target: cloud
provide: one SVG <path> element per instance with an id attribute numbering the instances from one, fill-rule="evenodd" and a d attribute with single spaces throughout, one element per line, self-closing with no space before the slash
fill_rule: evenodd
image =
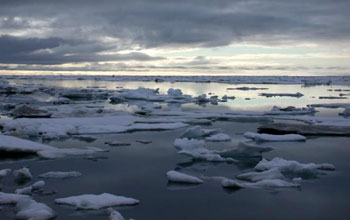
<path id="1" fill-rule="evenodd" d="M 348 15 L 350 10 L 350 0 L 299 0 L 289 1 L 267 0 L 180 0 L 176 1 L 164 0 L 135 0 L 131 1 L 117 0 L 96 1 L 92 0 L 64 0 L 58 1 L 36 0 L 2 0 L 0 10 L 0 63 L 7 64 L 26 64 L 55 65 L 69 63 L 120 61 L 131 61 L 146 62 L 166 59 L 157 55 L 153 56 L 140 52 L 145 49 L 198 48 L 206 48 L 239 44 L 248 44 L 276 46 L 283 45 L 297 45 L 310 43 L 314 44 L 331 46 L 340 44 L 348 46 L 350 42 L 350 28 Z M 199 58 L 179 67 L 186 68 L 192 65 L 216 66 L 213 60 Z"/>

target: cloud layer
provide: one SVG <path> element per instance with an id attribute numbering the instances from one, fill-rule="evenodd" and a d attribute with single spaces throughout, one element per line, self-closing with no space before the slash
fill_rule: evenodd
<path id="1" fill-rule="evenodd" d="M 97 64 L 103 70 L 102 62 L 116 63 L 135 66 L 150 62 L 161 61 L 164 68 L 172 66 L 175 60 L 155 51 L 162 51 L 183 49 L 224 47 L 243 44 L 273 47 L 285 46 L 314 45 L 318 47 L 329 46 L 340 47 L 344 53 L 349 53 L 350 29 L 348 18 L 350 7 L 350 0 L 297 0 L 291 1 L 269 0 L 222 0 L 218 1 L 202 0 L 180 0 L 176 1 L 158 0 L 134 0 L 130 1 L 118 0 L 103 1 L 81 0 L 63 0 L 59 1 L 35 0 L 20 1 L 14 0 L 2 0 L 0 10 L 0 64 L 7 65 L 53 65 L 85 63 Z M 186 68 L 202 64 L 206 58 L 194 56 L 181 64 Z M 216 56 L 221 55 L 213 53 L 208 56 Z"/>

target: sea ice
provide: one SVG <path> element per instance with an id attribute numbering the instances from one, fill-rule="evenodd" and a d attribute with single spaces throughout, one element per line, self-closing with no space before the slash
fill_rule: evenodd
<path id="1" fill-rule="evenodd" d="M 59 171 L 51 171 L 46 173 L 45 173 L 38 176 L 40 178 L 54 178 L 63 179 L 75 177 L 80 177 L 82 174 L 80 172 L 74 171 L 63 172 Z"/>
<path id="2" fill-rule="evenodd" d="M 26 199 L 18 202 L 16 206 L 17 211 L 16 215 L 16 219 L 31 220 L 45 220 L 54 218 L 56 215 L 55 211 L 46 205 L 42 203 L 39 203 L 31 199 Z"/>
<path id="3" fill-rule="evenodd" d="M 254 182 L 257 182 L 266 179 L 283 179 L 285 178 L 281 172 L 278 168 L 273 168 L 268 170 L 260 172 L 249 172 L 237 175 L 236 178 L 243 180 Z"/>
<path id="4" fill-rule="evenodd" d="M 43 181 L 38 181 L 33 184 L 29 186 L 19 189 L 18 189 L 14 192 L 17 194 L 24 194 L 31 195 L 33 191 L 38 190 L 44 187 L 45 186 L 45 182 Z"/>
<path id="5" fill-rule="evenodd" d="M 185 183 L 194 184 L 198 184 L 203 183 L 203 181 L 197 177 L 182 173 L 175 171 L 168 171 L 166 174 L 169 181 L 172 182 Z"/>
<path id="6" fill-rule="evenodd" d="M 20 182 L 25 182 L 31 180 L 33 178 L 31 173 L 29 169 L 25 167 L 17 170 L 14 170 L 13 173 L 15 180 L 15 181 Z"/>
<path id="7" fill-rule="evenodd" d="M 243 136 L 249 139 L 252 139 L 256 141 L 266 142 L 271 141 L 271 142 L 290 141 L 305 141 L 306 139 L 307 138 L 301 135 L 295 134 L 276 135 L 266 134 L 261 134 L 250 132 L 245 132 Z"/>
<path id="8" fill-rule="evenodd" d="M 116 206 L 127 205 L 135 205 L 139 203 L 139 200 L 134 199 L 121 196 L 117 196 L 112 194 L 106 193 L 102 193 L 104 194 L 97 195 L 91 194 L 87 194 L 76 196 L 71 196 L 71 197 L 55 199 L 56 204 L 64 204 L 73 206 L 77 208 L 78 209 L 98 209 Z"/>
<path id="9" fill-rule="evenodd" d="M 230 141 L 231 139 L 232 138 L 228 135 L 224 133 L 217 133 L 219 134 L 215 134 L 205 138 L 206 141 L 220 142 L 223 141 Z"/>

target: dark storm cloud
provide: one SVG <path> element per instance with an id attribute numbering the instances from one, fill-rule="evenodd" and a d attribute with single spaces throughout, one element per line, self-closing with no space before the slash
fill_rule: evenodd
<path id="1" fill-rule="evenodd" d="M 254 43 L 264 45 L 308 43 L 329 44 L 342 42 L 349 43 L 350 35 L 350 28 L 348 16 L 350 9 L 350 0 L 296 0 L 292 1 L 276 0 L 223 0 L 219 1 L 205 0 L 179 0 L 175 1 L 157 0 L 136 0 L 132 1 L 118 0 L 109 1 L 73 0 L 52 1 L 44 0 L 28 0 L 24 1 L 10 0 L 2 0 L 0 10 L 0 33 L 9 35 L 22 29 L 27 31 L 12 49 L 7 47 L 8 53 L 0 51 L 0 63 L 40 63 L 53 64 L 69 62 L 81 62 L 132 59 L 143 61 L 154 59 L 144 54 L 114 55 L 98 55 L 97 53 L 109 51 L 134 50 L 138 48 L 180 47 L 208 47 L 223 46 L 234 43 Z M 49 54 L 32 52 L 47 49 L 51 50 Z M 117 40 L 109 42 L 102 41 L 105 36 Z M 0 39 L 5 42 L 4 38 L 12 38 L 6 35 Z M 46 30 L 39 34 L 34 30 L 42 30 Z"/>
<path id="2" fill-rule="evenodd" d="M 159 60 L 165 58 L 159 57 L 153 57 L 143 53 L 139 53 L 135 52 L 122 54 L 102 55 L 96 53 L 111 49 L 108 47 L 97 43 L 74 40 L 65 40 L 58 38 L 47 38 L 43 39 L 37 38 L 20 38 L 7 35 L 0 36 L 0 46 L 1 50 L 0 57 L 0 63 L 15 64 L 53 64 L 76 63 L 83 62 L 106 61 L 120 61 L 133 60 L 142 61 Z"/>

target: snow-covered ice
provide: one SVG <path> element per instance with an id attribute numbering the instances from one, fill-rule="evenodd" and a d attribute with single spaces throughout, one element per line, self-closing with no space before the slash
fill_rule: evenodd
<path id="1" fill-rule="evenodd" d="M 0 192 L 0 204 L 4 205 L 7 204 L 16 204 L 20 201 L 27 199 L 30 199 L 31 197 L 27 195 L 15 194 L 10 193 L 6 193 Z"/>
<path id="2" fill-rule="evenodd" d="M 121 196 L 117 196 L 112 194 L 107 193 L 103 193 L 99 195 L 91 194 L 87 194 L 76 196 L 71 196 L 71 197 L 55 199 L 55 203 L 68 205 L 76 207 L 78 209 L 98 209 L 116 206 L 127 205 L 135 205 L 139 203 L 139 200 L 134 199 Z"/>
<path id="3" fill-rule="evenodd" d="M 40 178 L 52 178 L 63 179 L 76 177 L 80 177 L 82 174 L 80 172 L 76 171 L 69 171 L 65 172 L 59 171 L 52 171 L 45 173 L 38 176 Z"/>
<path id="4" fill-rule="evenodd" d="M 182 173 L 181 173 L 177 171 L 168 171 L 166 174 L 169 181 L 172 182 L 185 183 L 194 184 L 198 184 L 203 183 L 203 181 L 197 177 Z"/>
<path id="5" fill-rule="evenodd" d="M 260 172 L 249 172 L 240 174 L 235 177 L 242 180 L 244 180 L 253 182 L 257 182 L 266 179 L 283 179 L 285 178 L 281 172 L 280 169 L 276 168 L 273 168 L 268 170 Z"/>
<path id="6" fill-rule="evenodd" d="M 252 139 L 256 141 L 266 142 L 270 141 L 272 142 L 291 141 L 305 141 L 306 139 L 306 137 L 301 135 L 295 134 L 276 135 L 266 134 L 261 134 L 250 132 L 245 132 L 243 136 L 249 139 Z"/>
<path id="7" fill-rule="evenodd" d="M 38 190 L 44 187 L 45 186 L 45 182 L 43 181 L 38 181 L 29 186 L 19 189 L 18 189 L 14 192 L 17 194 L 24 194 L 31 195 L 33 191 Z"/>
<path id="8" fill-rule="evenodd" d="M 231 139 L 232 138 L 228 135 L 224 133 L 217 133 L 219 134 L 215 134 L 205 138 L 205 140 L 210 141 L 217 142 L 226 141 L 230 141 Z"/>
<path id="9" fill-rule="evenodd" d="M 27 167 L 26 167 L 16 170 L 13 171 L 14 179 L 18 182 L 25 182 L 31 180 L 33 177 L 30 171 Z"/>
<path id="10" fill-rule="evenodd" d="M 56 217 L 56 215 L 55 211 L 46 205 L 42 203 L 39 203 L 31 199 L 26 199 L 18 202 L 16 206 L 17 213 L 16 214 L 16 219 L 31 220 L 44 220 L 51 219 Z"/>

